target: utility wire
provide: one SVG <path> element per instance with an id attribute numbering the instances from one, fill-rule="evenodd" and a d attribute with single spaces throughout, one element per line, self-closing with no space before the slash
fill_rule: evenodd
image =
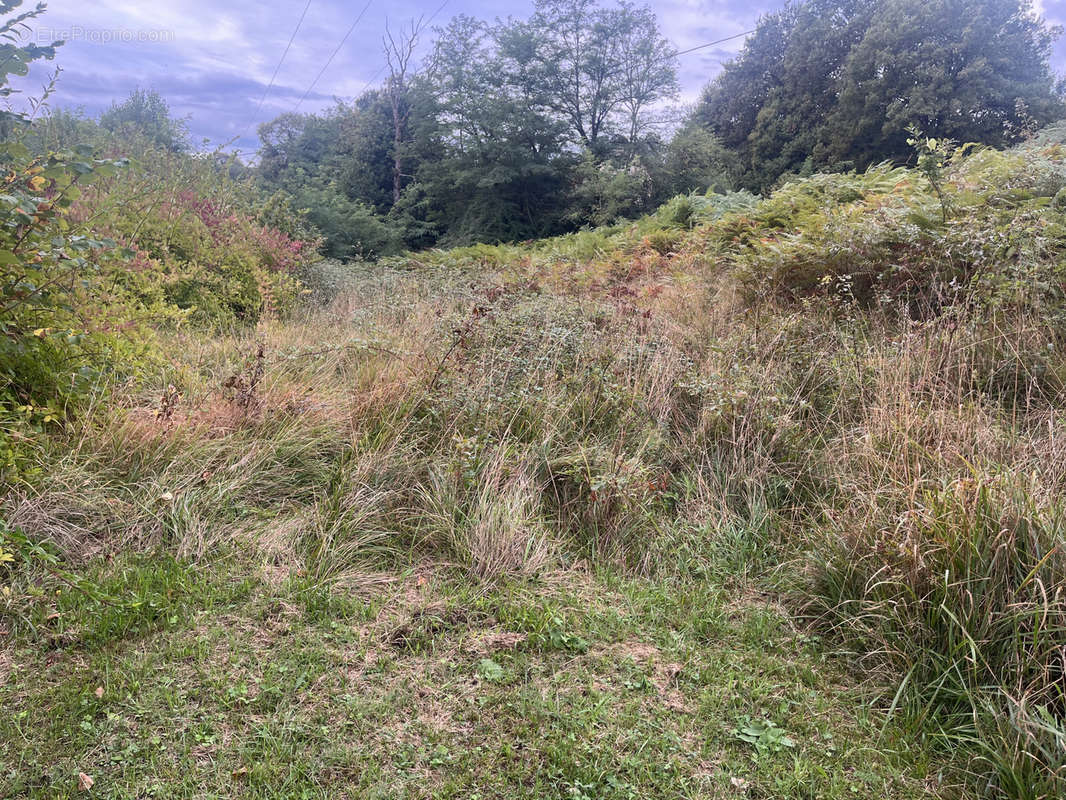
<path id="1" fill-rule="evenodd" d="M 428 27 L 444 8 L 449 4 L 450 0 L 445 0 L 424 23 L 420 25 L 414 35 L 418 35 L 423 30 Z M 364 84 L 357 97 L 363 95 L 371 85 L 387 68 L 387 64 L 381 66 L 377 72 Z"/>
<path id="2" fill-rule="evenodd" d="M 756 31 L 753 29 L 711 42 L 703 44 L 670 54 L 667 58 L 674 58 L 694 52 L 752 34 Z M 383 65 L 365 84 L 359 94 L 362 95 L 387 67 Z M 441 7 L 434 13 L 426 23 L 426 27 L 448 3 L 451 0 L 445 0 Z"/>
<path id="3" fill-rule="evenodd" d="M 346 42 L 371 5 L 372 0 L 367 0 L 366 4 L 363 8 L 319 72 L 296 105 L 292 109 L 293 113 L 299 108 L 303 101 L 307 99 L 314 87 L 324 74 L 332 62 Z"/>
<path id="4" fill-rule="evenodd" d="M 247 134 L 254 123 L 261 109 L 270 90 L 273 86 L 279 73 L 281 67 L 300 29 L 311 4 L 311 0 L 308 0 L 302 12 L 283 52 L 274 70 L 270 80 L 259 101 L 256 109 L 240 138 L 244 138 Z"/>
<path id="5" fill-rule="evenodd" d="M 369 6 L 371 1 L 367 3 L 353 24 L 332 54 L 301 99 L 293 109 L 294 112 L 310 93 L 314 86 L 324 73 L 350 35 Z M 667 58 L 675 58 L 756 33 L 756 28 L 673 53 Z M 422 26 L 420 25 L 416 34 L 425 29 L 451 1 L 445 0 Z M 359 95 L 363 95 L 377 77 L 386 69 L 386 65 L 380 68 L 364 85 Z M 253 155 L 260 151 L 256 150 Z"/>
<path id="6" fill-rule="evenodd" d="M 753 29 L 751 30 L 736 34 L 728 37 L 673 53 L 670 57 L 676 57 L 684 55 L 703 49 L 727 42 L 735 39 L 749 35 L 757 31 Z"/>

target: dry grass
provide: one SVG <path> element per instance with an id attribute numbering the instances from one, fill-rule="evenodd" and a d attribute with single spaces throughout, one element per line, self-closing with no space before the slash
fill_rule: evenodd
<path id="1" fill-rule="evenodd" d="M 838 308 L 744 308 L 727 282 L 694 261 L 644 254 L 628 272 L 613 264 L 516 265 L 507 271 L 469 277 L 411 273 L 367 276 L 365 286 L 320 309 L 234 336 L 173 335 L 174 367 L 153 388 L 116 395 L 87 419 L 85 432 L 50 456 L 47 482 L 4 501 L 9 520 L 81 560 L 99 552 L 159 545 L 199 562 L 238 544 L 275 583 L 302 574 L 318 585 L 365 591 L 408 555 L 461 565 L 480 582 L 534 576 L 557 564 L 610 563 L 639 574 L 720 574 L 736 582 L 813 551 L 801 580 L 801 607 L 886 680 L 908 676 L 886 705 L 909 714 L 920 731 L 929 719 L 956 742 L 973 739 L 1004 785 L 1021 775 L 1053 787 L 1066 757 L 1060 751 L 1064 630 L 1062 514 L 1066 477 L 1061 392 L 1054 375 L 1066 373 L 1047 322 L 1038 319 L 988 320 L 956 312 L 918 324 L 887 315 L 842 322 Z M 160 398 L 172 383 L 181 392 L 177 406 L 160 417 Z M 251 401 L 237 396 L 226 383 L 255 386 Z M 265 353 L 261 378 L 253 381 L 258 347 Z M 974 652 L 987 661 L 980 670 L 966 667 Z"/>

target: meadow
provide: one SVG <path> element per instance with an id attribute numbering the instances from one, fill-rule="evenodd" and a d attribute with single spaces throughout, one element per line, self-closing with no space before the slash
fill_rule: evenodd
<path id="1" fill-rule="evenodd" d="M 530 243 L 428 251 L 366 263 L 310 262 L 292 270 L 300 294 L 246 324 L 195 325 L 164 319 L 153 325 L 149 366 L 96 376 L 75 419 L 19 445 L 17 474 L 3 500 L 0 795 L 14 797 L 560 797 L 1060 797 L 1066 783 L 1065 337 L 1066 151 L 1055 128 L 1012 151 L 965 148 L 906 167 L 796 179 L 764 198 L 744 193 L 680 196 L 643 220 Z"/>

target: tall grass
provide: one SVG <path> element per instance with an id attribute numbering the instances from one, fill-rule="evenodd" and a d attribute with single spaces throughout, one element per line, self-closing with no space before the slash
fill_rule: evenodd
<path id="1" fill-rule="evenodd" d="M 983 792 L 1005 798 L 1050 798 L 1066 792 L 1066 579 L 1064 379 L 1055 221 L 1011 232 L 1008 252 L 997 209 L 1015 209 L 1019 226 L 1051 207 L 1039 197 L 973 201 L 981 181 L 966 171 L 958 199 L 973 208 L 942 224 L 911 172 L 877 169 L 868 176 L 818 177 L 763 201 L 745 197 L 705 209 L 707 222 L 676 219 L 681 205 L 633 229 L 592 232 L 530 247 L 483 247 L 327 271 L 343 291 L 329 303 L 228 335 L 163 332 L 172 367 L 146 385 L 114 387 L 74 433 L 53 437 L 42 452 L 42 480 L 4 498 L 7 521 L 54 543 L 72 562 L 117 548 L 158 546 L 203 562 L 228 549 L 327 586 L 352 583 L 408 557 L 454 563 L 476 580 L 524 579 L 583 560 L 644 574 L 788 588 L 794 607 L 881 687 L 881 707 L 937 741 Z M 981 155 L 986 169 L 1017 171 L 1016 158 Z M 1055 170 L 1037 170 L 1042 193 Z M 962 244 L 967 224 L 981 242 Z"/>

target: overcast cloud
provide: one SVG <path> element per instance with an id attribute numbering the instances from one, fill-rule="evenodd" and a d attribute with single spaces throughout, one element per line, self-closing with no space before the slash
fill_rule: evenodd
<path id="1" fill-rule="evenodd" d="M 452 16 L 463 12 L 484 19 L 506 16 L 526 17 L 532 9 L 532 0 L 501 2 L 477 0 L 429 0 L 371 0 L 369 8 L 318 84 L 308 93 L 313 80 L 365 5 L 365 0 L 312 0 L 299 32 L 261 108 L 259 103 L 305 5 L 305 0 L 229 0 L 169 0 L 165 3 L 145 3 L 141 0 L 50 0 L 47 12 L 36 25 L 38 38 L 66 38 L 55 63 L 65 70 L 51 105 L 81 109 L 94 116 L 138 86 L 159 90 L 178 116 L 187 117 L 197 145 L 204 138 L 214 145 L 236 140 L 242 148 L 255 149 L 255 125 L 297 107 L 304 112 L 322 109 L 338 98 L 353 98 L 378 81 L 383 60 L 380 40 L 387 20 L 395 25 L 423 16 L 442 26 Z M 781 0 L 650 0 L 666 36 L 681 50 L 750 30 L 760 14 L 780 8 Z M 682 103 L 695 101 L 702 87 L 743 44 L 742 38 L 681 57 Z M 1037 0 L 1038 10 L 1052 22 L 1066 22 L 1066 0 Z M 46 80 L 47 67 L 35 70 L 22 86 L 28 92 Z M 1053 64 L 1059 72 L 1066 72 L 1066 41 L 1059 40 Z M 433 36 L 426 34 L 420 51 L 424 54 Z"/>

